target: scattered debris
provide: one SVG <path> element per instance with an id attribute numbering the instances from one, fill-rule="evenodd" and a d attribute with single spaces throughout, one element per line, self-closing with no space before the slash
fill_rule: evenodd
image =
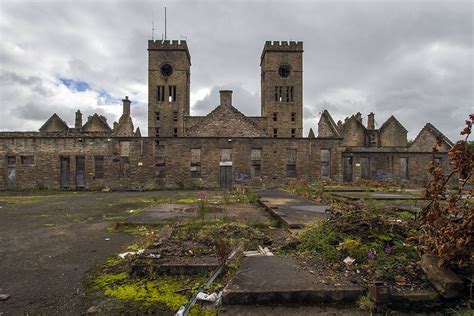
<path id="1" fill-rule="evenodd" d="M 201 300 L 216 303 L 219 297 L 219 295 L 218 294 L 214 292 L 211 294 L 207 294 L 203 292 L 199 292 L 196 296 L 197 301 L 198 300 Z"/>
<path id="2" fill-rule="evenodd" d="M 105 241 L 110 241 L 110 238 L 105 238 Z"/>
<path id="3" fill-rule="evenodd" d="M 342 261 L 347 265 L 352 265 L 355 261 L 356 260 L 352 258 L 348 256 L 349 257 L 347 257 Z"/>
<path id="4" fill-rule="evenodd" d="M 121 258 L 124 259 L 129 256 L 139 255 L 143 253 L 144 252 L 143 248 L 142 250 L 140 250 L 136 252 L 127 252 L 119 254 L 117 255 Z"/>
<path id="5" fill-rule="evenodd" d="M 452 271 L 446 268 L 442 267 L 438 267 L 438 263 L 440 258 L 434 255 L 428 255 L 426 254 L 421 257 L 421 267 L 425 273 L 427 278 L 433 285 L 438 292 L 445 298 L 454 298 L 459 296 L 462 292 L 464 288 L 463 281 Z"/>
<path id="6" fill-rule="evenodd" d="M 248 257 L 253 256 L 272 256 L 274 255 L 267 247 L 263 248 L 263 247 L 259 245 L 256 251 L 247 251 L 243 252 L 244 256 Z"/>
<path id="7" fill-rule="evenodd" d="M 5 301 L 9 299 L 10 297 L 10 295 L 8 294 L 0 294 L 0 301 Z"/>

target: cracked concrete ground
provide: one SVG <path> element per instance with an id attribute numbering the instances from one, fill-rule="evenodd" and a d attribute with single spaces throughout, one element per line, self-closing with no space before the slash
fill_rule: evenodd
<path id="1" fill-rule="evenodd" d="M 121 251 L 135 239 L 129 235 L 117 233 L 108 233 L 105 229 L 137 212 L 140 208 L 148 206 L 158 199 L 183 194 L 183 192 L 113 192 L 109 193 L 95 192 L 81 192 L 0 194 L 0 293 L 10 293 L 10 299 L 0 302 L 0 315 L 49 314 L 80 314 L 86 311 L 89 306 L 88 300 L 83 300 L 84 294 L 83 282 L 87 271 L 113 254 Z"/>

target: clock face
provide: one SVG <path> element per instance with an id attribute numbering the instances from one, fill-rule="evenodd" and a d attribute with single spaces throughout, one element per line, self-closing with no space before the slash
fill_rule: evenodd
<path id="1" fill-rule="evenodd" d="M 279 68 L 278 72 L 281 77 L 286 78 L 290 75 L 290 73 L 291 69 L 289 65 L 281 65 Z"/>
<path id="2" fill-rule="evenodd" d="M 166 77 L 167 77 L 171 76 L 173 72 L 173 68 L 171 64 L 167 63 L 164 63 L 160 68 L 161 74 Z"/>

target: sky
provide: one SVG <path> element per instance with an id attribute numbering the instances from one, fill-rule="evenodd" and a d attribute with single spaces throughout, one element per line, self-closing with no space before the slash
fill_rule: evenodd
<path id="1" fill-rule="evenodd" d="M 147 41 L 152 37 L 152 18 L 155 24 L 155 39 L 161 39 L 164 28 L 164 6 L 167 7 L 167 39 L 187 39 L 191 57 L 191 115 L 205 115 L 218 105 L 218 90 L 233 89 L 233 104 L 246 115 L 260 115 L 260 79 L 259 58 L 266 40 L 295 40 L 304 42 L 304 122 L 305 136 L 311 127 L 316 131 L 320 113 L 326 108 L 336 121 L 361 111 L 366 124 L 367 113 L 374 112 L 377 127 L 393 114 L 408 130 L 408 138 L 413 139 L 428 121 L 453 140 L 460 139 L 459 133 L 468 115 L 474 111 L 473 1 L 336 1 L 201 1 L 139 1 L 83 1 L 1 0 L 0 8 L 0 130 L 37 130 L 55 112 L 72 127 L 74 123 L 74 112 L 79 108 L 86 117 L 96 112 L 106 116 L 110 125 L 122 112 L 121 101 L 126 94 L 132 101 L 132 114 L 135 124 L 146 135 L 147 95 Z"/>

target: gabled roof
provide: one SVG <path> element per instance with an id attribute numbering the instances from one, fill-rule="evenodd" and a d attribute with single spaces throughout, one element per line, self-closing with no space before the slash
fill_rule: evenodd
<path id="1" fill-rule="evenodd" d="M 308 138 L 312 139 L 310 138 L 315 138 L 315 136 L 314 132 L 312 128 L 311 127 L 309 131 Z"/>
<path id="2" fill-rule="evenodd" d="M 66 132 L 70 129 L 69 128 L 65 121 L 60 118 L 55 112 L 43 125 L 39 130 L 42 132 Z"/>
<path id="3" fill-rule="evenodd" d="M 414 145 L 416 146 L 421 140 L 420 141 L 421 136 L 424 132 L 428 132 L 434 136 L 436 137 L 440 137 L 445 144 L 446 144 L 448 148 L 453 148 L 454 144 L 451 140 L 442 133 L 434 126 L 430 123 L 426 123 L 422 130 L 420 131 L 413 142 L 410 147 L 414 147 Z"/>
<path id="4" fill-rule="evenodd" d="M 266 133 L 253 122 L 245 117 L 241 112 L 231 105 L 219 105 L 198 123 L 199 124 L 189 129 L 188 136 L 211 137 L 267 137 Z"/>
<path id="5" fill-rule="evenodd" d="M 113 134 L 116 136 L 124 136 L 128 137 L 135 136 L 133 122 L 130 116 L 131 115 L 123 114 L 120 118 L 118 123 L 114 125 Z"/>
<path id="6" fill-rule="evenodd" d="M 320 120 L 318 123 L 318 137 L 341 137 L 340 131 L 339 130 L 335 122 L 329 112 L 325 109 L 321 115 Z M 323 124 L 327 126 L 329 130 L 325 132 L 329 132 L 329 134 L 323 132 L 322 127 Z"/>
<path id="7" fill-rule="evenodd" d="M 394 123 L 406 132 L 408 132 L 406 128 L 392 115 L 380 126 L 379 131 L 381 131 L 387 127 L 389 123 L 393 121 Z"/>
<path id="8" fill-rule="evenodd" d="M 84 132 L 108 132 L 112 131 L 106 120 L 105 117 L 101 116 L 96 113 L 94 113 L 94 115 L 90 117 L 89 118 L 87 122 L 83 125 L 82 130 Z"/>
<path id="9" fill-rule="evenodd" d="M 358 119 L 357 119 L 355 115 L 353 115 L 346 120 L 342 125 L 341 132 L 342 134 L 342 132 L 345 128 L 349 122 L 354 121 L 356 122 L 356 126 L 357 125 L 363 129 L 363 130 L 367 130 L 367 129 L 362 122 Z"/>

